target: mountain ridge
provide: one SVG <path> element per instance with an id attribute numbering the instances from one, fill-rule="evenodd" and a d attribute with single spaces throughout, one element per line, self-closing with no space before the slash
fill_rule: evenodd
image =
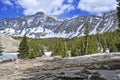
<path id="1" fill-rule="evenodd" d="M 117 29 L 117 18 L 116 11 L 106 12 L 102 17 L 100 16 L 80 16 L 70 19 L 62 19 L 52 16 L 50 16 L 42 12 L 37 12 L 36 14 L 32 15 L 25 16 L 16 18 L 12 18 L 0 20 L 0 33 L 7 34 L 5 35 L 18 36 L 22 36 L 26 33 L 28 37 L 35 38 L 48 38 L 55 37 L 70 38 L 82 36 L 84 36 L 84 29 L 85 31 L 84 25 L 86 21 L 90 23 L 90 28 L 89 26 L 90 34 L 97 34 L 102 33 L 108 31 L 113 31 Z"/>

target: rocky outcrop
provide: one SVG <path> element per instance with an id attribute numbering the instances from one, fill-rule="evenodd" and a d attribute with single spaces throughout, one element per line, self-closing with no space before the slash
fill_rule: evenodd
<path id="1" fill-rule="evenodd" d="M 39 57 L 35 59 L 29 60 L 18 60 L 15 62 L 4 63 L 0 64 L 0 80 L 119 80 L 120 78 L 119 73 L 120 75 L 120 53 L 112 53 L 108 54 L 104 53 L 98 53 L 100 54 L 95 54 L 82 56 L 74 57 L 65 58 L 53 57 Z"/>
<path id="2" fill-rule="evenodd" d="M 2 34 L 0 34 L 0 41 L 2 45 L 3 49 L 4 47 L 4 52 L 17 52 L 19 43 L 19 41 L 12 38 L 12 37 Z"/>

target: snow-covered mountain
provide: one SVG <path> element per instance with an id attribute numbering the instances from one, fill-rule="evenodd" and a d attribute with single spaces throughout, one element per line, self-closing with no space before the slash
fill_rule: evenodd
<path id="1" fill-rule="evenodd" d="M 44 38 L 57 37 L 70 38 L 74 37 L 83 36 L 84 34 L 84 25 L 86 21 L 89 22 L 90 22 L 90 34 L 102 33 L 108 31 L 113 31 L 117 29 L 117 18 L 116 11 L 110 11 L 112 12 L 105 13 L 102 17 L 98 16 L 82 16 L 76 17 L 72 19 L 60 19 L 56 17 L 52 16 L 50 16 L 42 12 L 39 12 L 33 15 L 26 16 L 15 18 L 10 18 L 4 19 L 0 21 L 0 33 L 7 34 L 5 35 L 19 36 L 23 36 L 26 32 L 27 36 L 34 38 Z"/>

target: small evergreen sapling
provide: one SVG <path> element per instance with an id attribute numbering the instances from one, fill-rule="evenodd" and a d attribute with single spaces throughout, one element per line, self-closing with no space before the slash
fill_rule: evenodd
<path id="1" fill-rule="evenodd" d="M 0 42 L 0 55 L 3 55 L 1 53 L 3 52 L 3 48 Z"/>

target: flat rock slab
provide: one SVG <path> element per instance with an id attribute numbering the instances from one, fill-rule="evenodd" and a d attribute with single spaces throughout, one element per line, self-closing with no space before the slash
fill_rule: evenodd
<path id="1" fill-rule="evenodd" d="M 46 58 L 44 57 L 40 57 L 35 59 L 27 60 L 19 60 L 17 63 L 16 61 L 1 63 L 0 66 L 0 80 L 118 80 L 116 79 L 120 80 L 120 73 L 119 75 L 120 67 L 120 53 L 118 53 L 114 54 L 108 55 L 104 54 L 100 54 L 88 55 L 76 57 L 65 58 L 55 57 Z"/>

